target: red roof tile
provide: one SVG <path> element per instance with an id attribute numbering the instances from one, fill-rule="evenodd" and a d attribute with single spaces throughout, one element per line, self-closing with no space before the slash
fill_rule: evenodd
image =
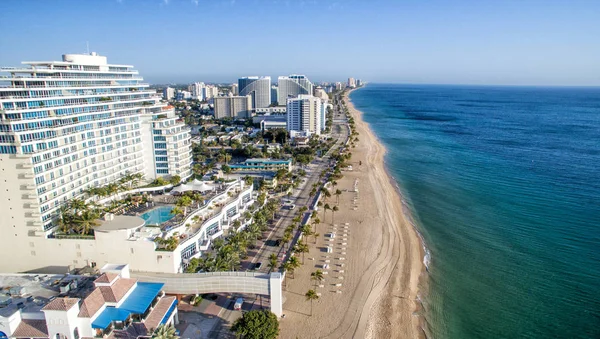
<path id="1" fill-rule="evenodd" d="M 110 286 L 104 286 L 96 287 L 83 301 L 79 315 L 79 317 L 92 317 L 97 311 L 101 309 L 104 304 L 108 302 L 114 303 L 120 301 L 135 284 L 137 281 L 136 279 L 120 278 Z"/>
<path id="2" fill-rule="evenodd" d="M 42 308 L 42 310 L 59 311 L 66 311 L 70 309 L 79 302 L 79 298 L 56 298 Z"/>
<path id="3" fill-rule="evenodd" d="M 164 317 L 173 303 L 176 297 L 162 297 L 158 302 L 154 308 L 149 314 L 144 323 L 145 327 L 151 332 L 155 330 L 159 326 L 161 321 Z"/>
<path id="4" fill-rule="evenodd" d="M 114 273 L 104 273 L 93 282 L 95 283 L 110 283 L 114 281 L 119 275 Z"/>
<path id="5" fill-rule="evenodd" d="M 46 322 L 45 320 L 40 320 L 22 319 L 18 327 L 11 336 L 11 338 L 48 338 L 48 332 Z"/>

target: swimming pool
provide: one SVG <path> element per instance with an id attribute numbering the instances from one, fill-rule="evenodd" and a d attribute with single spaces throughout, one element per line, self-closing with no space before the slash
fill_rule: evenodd
<path id="1" fill-rule="evenodd" d="M 146 225 L 159 225 L 169 220 L 175 216 L 170 213 L 174 206 L 161 206 L 140 215 L 140 217 L 146 221 Z"/>

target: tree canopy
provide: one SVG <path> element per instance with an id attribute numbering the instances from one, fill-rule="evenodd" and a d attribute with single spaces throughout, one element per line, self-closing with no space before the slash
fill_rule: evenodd
<path id="1" fill-rule="evenodd" d="M 243 314 L 243 316 L 234 322 L 233 326 L 231 327 L 231 331 L 235 333 L 238 338 L 249 339 L 276 339 L 279 333 L 279 325 L 278 320 L 275 314 L 268 310 L 253 310 Z"/>

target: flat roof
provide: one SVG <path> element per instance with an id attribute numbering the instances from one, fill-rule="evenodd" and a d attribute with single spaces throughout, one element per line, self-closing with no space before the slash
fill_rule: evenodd
<path id="1" fill-rule="evenodd" d="M 103 220 L 100 226 L 94 228 L 95 231 L 106 232 L 114 231 L 119 230 L 124 230 L 137 228 L 145 225 L 145 220 L 139 217 L 135 216 L 129 216 L 120 215 L 116 216 L 115 215 L 113 220 Z"/>
<path id="2" fill-rule="evenodd" d="M 246 159 L 245 162 L 253 162 L 272 163 L 281 164 L 286 163 L 290 163 L 291 161 L 290 159 L 286 160 L 282 160 L 278 159 L 277 160 L 261 158 L 248 158 L 250 159 Z"/>

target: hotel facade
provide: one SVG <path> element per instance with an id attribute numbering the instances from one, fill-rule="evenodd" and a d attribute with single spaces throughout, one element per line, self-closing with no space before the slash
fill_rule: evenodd
<path id="1" fill-rule="evenodd" d="M 252 99 L 252 108 L 264 108 L 268 107 L 271 103 L 271 78 L 267 76 L 260 77 L 256 76 L 252 76 L 250 77 L 243 77 L 238 80 L 239 96 L 243 96 L 250 95 Z"/>
<path id="2" fill-rule="evenodd" d="M 313 95 L 313 85 L 306 76 L 293 74 L 288 76 L 278 76 L 278 101 L 279 105 L 286 105 L 288 98 L 294 98 L 300 95 Z"/>
<path id="3" fill-rule="evenodd" d="M 48 254 L 35 250 L 39 240 L 46 241 L 56 229 L 59 208 L 73 198 L 84 197 L 84 191 L 89 188 L 103 186 L 117 181 L 124 175 L 142 172 L 147 180 L 178 175 L 183 179 L 190 178 L 192 158 L 190 129 L 175 115 L 174 108 L 160 102 L 160 98 L 130 65 L 108 64 L 106 57 L 93 53 L 88 55 L 65 54 L 60 61 L 22 62 L 29 67 L 3 68 L 0 71 L 9 74 L 0 79 L 4 87 L 0 87 L 0 170 L 3 179 L 0 200 L 4 207 L 0 219 L 0 235 L 8 244 L 0 252 L 5 258 L 16 255 L 36 260 Z"/>
<path id="4" fill-rule="evenodd" d="M 310 95 L 300 95 L 296 98 L 287 98 L 287 130 L 290 131 L 306 132 L 308 134 L 315 134 L 319 135 L 324 127 L 322 120 L 324 117 L 323 103 L 321 99 Z"/>

